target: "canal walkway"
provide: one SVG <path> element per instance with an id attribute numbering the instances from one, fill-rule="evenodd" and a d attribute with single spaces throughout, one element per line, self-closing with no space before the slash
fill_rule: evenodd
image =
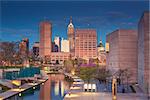
<path id="1" fill-rule="evenodd" d="M 46 82 L 48 79 L 46 75 L 45 75 L 40 79 L 38 79 L 34 80 L 34 83 L 26 83 L 22 85 L 18 88 L 13 88 L 7 91 L 0 94 L 0 100 L 2 100 L 10 98 L 17 95 L 21 95 L 21 93 L 31 88 L 35 89 L 35 87 Z"/>

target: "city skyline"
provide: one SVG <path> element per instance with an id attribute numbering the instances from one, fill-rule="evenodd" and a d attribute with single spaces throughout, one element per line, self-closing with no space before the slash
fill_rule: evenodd
<path id="1" fill-rule="evenodd" d="M 30 44 L 30 48 L 33 44 L 33 42 L 39 41 L 39 23 L 44 20 L 48 20 L 52 22 L 52 40 L 54 40 L 54 37 L 57 36 L 67 38 L 67 27 L 69 23 L 70 17 L 71 15 L 72 17 L 75 28 L 92 28 L 96 29 L 97 33 L 97 39 L 98 37 L 97 46 L 101 38 L 103 42 L 104 43 L 106 39 L 106 34 L 110 33 L 115 30 L 120 28 L 127 29 L 137 29 L 137 24 L 140 18 L 140 16 L 143 12 L 148 10 L 148 1 L 144 1 L 122 2 L 116 1 L 118 2 L 112 1 L 106 2 L 102 1 L 86 2 L 78 2 L 80 1 L 72 2 L 74 1 L 68 2 L 61 2 L 47 1 L 43 2 L 37 1 L 38 2 L 26 1 L 28 2 L 23 1 L 19 2 L 20 1 L 1 1 L 1 9 L 2 7 L 1 13 L 0 36 L 3 37 L 0 41 L 19 41 L 23 39 L 24 38 L 29 38 Z"/>
<path id="2" fill-rule="evenodd" d="M 150 20 L 149 0 L 102 0 L 98 1 L 94 0 L 82 1 L 70 1 L 58 0 L 54 1 L 48 0 L 25 0 L 1 0 L 0 3 L 0 100 L 10 99 L 15 100 L 21 99 L 26 100 L 30 100 L 34 98 L 36 100 L 40 99 L 45 100 L 72 100 L 70 99 L 79 100 L 99 100 L 100 98 L 103 100 L 149 100 L 150 98 L 150 52 L 150 33 L 149 29 L 150 27 L 149 18 Z"/>

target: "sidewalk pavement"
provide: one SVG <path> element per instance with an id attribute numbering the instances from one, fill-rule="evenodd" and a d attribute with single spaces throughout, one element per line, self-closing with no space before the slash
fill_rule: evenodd
<path id="1" fill-rule="evenodd" d="M 112 100 L 112 96 L 111 93 L 99 92 L 94 92 L 96 93 L 92 92 L 77 92 L 79 93 L 74 93 L 69 95 L 67 94 L 64 99 L 65 100 Z M 141 95 L 143 94 L 128 93 L 118 93 L 117 96 L 117 100 L 149 100 L 145 98 Z"/>

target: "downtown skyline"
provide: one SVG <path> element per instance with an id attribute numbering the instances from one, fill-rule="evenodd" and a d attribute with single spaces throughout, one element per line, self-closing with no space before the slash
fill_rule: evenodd
<path id="1" fill-rule="evenodd" d="M 107 1 L 81 2 L 78 1 L 74 2 L 65 2 L 44 1 L 44 2 L 39 1 L 35 2 L 29 1 L 15 1 L 5 1 L 1 1 L 1 10 L 0 37 L 0 41 L 19 41 L 23 39 L 21 38 L 29 38 L 30 43 L 30 47 L 32 46 L 34 42 L 39 41 L 39 23 L 44 20 L 47 20 L 52 22 L 52 41 L 56 35 L 57 36 L 67 38 L 67 26 L 69 23 L 70 16 L 72 16 L 75 29 L 78 28 L 93 28 L 97 30 L 97 37 L 98 39 L 97 44 L 99 43 L 100 39 L 101 38 L 103 42 L 104 43 L 106 39 L 106 34 L 110 33 L 115 30 L 120 28 L 127 29 L 137 29 L 138 22 L 141 16 L 140 16 L 143 12 L 148 10 L 149 8 L 148 1 L 142 1 L 124 2 Z"/>

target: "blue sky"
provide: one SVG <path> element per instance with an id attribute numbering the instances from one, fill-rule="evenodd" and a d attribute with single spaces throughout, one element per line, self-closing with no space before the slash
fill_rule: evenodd
<path id="1" fill-rule="evenodd" d="M 77 1 L 8 1 L 4 0 L 6 1 L 0 1 L 1 12 L 0 15 L 0 41 L 19 41 L 23 38 L 29 38 L 30 43 L 30 47 L 32 46 L 34 42 L 39 41 L 39 22 L 45 19 L 48 20 L 52 22 L 52 39 L 56 36 L 67 38 L 67 26 L 69 23 L 69 19 L 71 15 L 73 18 L 73 23 L 76 29 L 77 28 L 94 28 L 97 30 L 98 40 L 98 44 L 100 39 L 101 38 L 103 42 L 105 42 L 106 36 L 106 34 L 110 33 L 115 30 L 119 28 L 128 29 L 137 29 L 137 24 L 144 11 L 148 11 L 149 9 L 148 1 L 115 1 L 81 1 L 83 2 Z"/>

